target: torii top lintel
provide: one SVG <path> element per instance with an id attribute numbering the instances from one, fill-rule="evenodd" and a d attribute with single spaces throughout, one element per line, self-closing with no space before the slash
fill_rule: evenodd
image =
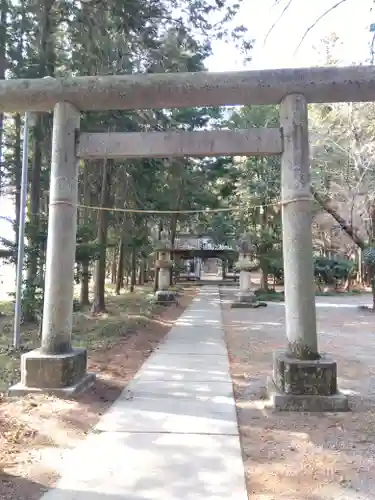
<path id="1" fill-rule="evenodd" d="M 333 66 L 308 68 L 264 70 L 221 73 L 202 72 L 196 73 L 174 73 L 100 76 L 33 79 L 14 79 L 0 81 L 0 112 L 51 111 L 58 101 L 68 101 L 82 111 L 93 111 L 206 106 L 237 105 L 259 105 L 278 104 L 286 95 L 294 93 L 303 94 L 310 103 L 352 102 L 368 102 L 375 101 L 375 66 L 331 67 Z"/>

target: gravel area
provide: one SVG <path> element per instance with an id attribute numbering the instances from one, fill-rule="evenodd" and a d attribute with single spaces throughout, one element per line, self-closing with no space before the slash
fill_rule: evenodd
<path id="1" fill-rule="evenodd" d="M 352 302 L 345 300 L 349 307 L 332 307 L 321 304 L 317 308 L 320 351 L 328 353 L 338 362 L 339 388 L 349 395 L 351 411 L 347 413 L 327 414 L 313 414 L 289 412 L 278 413 L 265 408 L 266 397 L 265 386 L 266 377 L 272 373 L 272 351 L 285 347 L 284 307 L 280 304 L 269 304 L 267 308 L 255 309 L 229 309 L 235 291 L 224 287 L 221 292 L 224 325 L 226 330 L 241 436 L 249 498 L 253 500 L 369 500 L 375 497 L 375 315 L 349 306 L 359 303 L 357 297 Z"/>

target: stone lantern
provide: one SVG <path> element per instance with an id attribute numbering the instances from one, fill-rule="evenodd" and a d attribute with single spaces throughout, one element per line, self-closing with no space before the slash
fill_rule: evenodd
<path id="1" fill-rule="evenodd" d="M 241 238 L 238 245 L 239 259 L 235 266 L 240 271 L 239 282 L 239 292 L 236 300 L 232 305 L 232 307 L 257 307 L 264 306 L 267 304 L 258 302 L 255 295 L 251 278 L 251 272 L 257 270 L 259 267 L 259 261 L 256 257 L 255 252 L 255 247 L 252 243 L 251 236 L 246 232 Z"/>
<path id="2" fill-rule="evenodd" d="M 156 293 L 156 300 L 161 303 L 170 302 L 175 300 L 175 294 L 169 290 L 170 282 L 170 271 L 173 265 L 173 261 L 171 259 L 172 245 L 167 231 L 162 231 L 160 240 L 156 241 L 155 246 L 155 250 L 157 257 L 155 267 L 159 273 L 159 282 L 158 289 Z"/>

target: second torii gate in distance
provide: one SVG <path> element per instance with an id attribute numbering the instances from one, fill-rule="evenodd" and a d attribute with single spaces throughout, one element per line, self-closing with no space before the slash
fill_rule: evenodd
<path id="1" fill-rule="evenodd" d="M 92 383 L 94 377 L 86 371 L 87 355 L 85 350 L 73 348 L 71 343 L 73 302 L 73 274 L 75 255 L 78 182 L 78 162 L 80 158 L 105 158 L 258 155 L 281 154 L 283 245 L 285 280 L 285 300 L 287 345 L 285 351 L 275 354 L 274 370 L 268 385 L 271 401 L 277 409 L 291 408 L 311 410 L 347 410 L 347 398 L 337 390 L 336 362 L 318 355 L 312 251 L 310 174 L 307 103 L 375 101 L 375 68 L 361 67 L 293 69 L 224 73 L 192 73 L 68 78 L 62 79 L 10 80 L 0 82 L 0 110 L 4 112 L 54 111 L 48 233 L 42 337 L 41 348 L 22 355 L 21 368 L 21 382 L 9 390 L 13 395 L 34 392 L 49 392 L 57 394 L 76 394 Z M 280 104 L 280 128 L 229 131 L 126 133 L 80 133 L 79 122 L 82 111 L 233 105 L 252 105 Z"/>

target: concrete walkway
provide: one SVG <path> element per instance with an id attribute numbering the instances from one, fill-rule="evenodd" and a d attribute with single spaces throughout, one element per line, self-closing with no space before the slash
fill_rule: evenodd
<path id="1" fill-rule="evenodd" d="M 203 287 L 200 294 L 178 320 L 164 341 L 150 357 L 120 397 L 102 418 L 90 436 L 64 460 L 61 479 L 56 488 L 43 496 L 43 500 L 247 500 L 244 473 L 227 352 L 222 325 L 219 295 L 217 286 Z"/>

